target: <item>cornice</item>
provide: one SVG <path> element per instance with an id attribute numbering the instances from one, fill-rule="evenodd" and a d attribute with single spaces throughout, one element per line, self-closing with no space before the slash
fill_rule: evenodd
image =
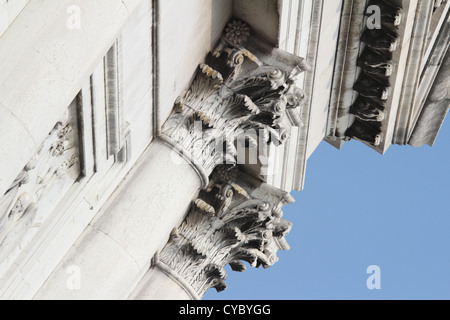
<path id="1" fill-rule="evenodd" d="M 364 48 L 357 61 L 357 65 L 361 71 L 352 89 L 357 92 L 357 97 L 349 111 L 355 116 L 354 122 L 346 132 L 347 137 L 358 139 L 377 147 L 381 144 L 385 136 L 382 131 L 381 124 L 385 117 L 386 104 L 389 98 L 392 93 L 390 77 L 393 73 L 394 64 L 393 60 L 395 52 L 399 46 L 399 26 L 403 19 L 401 11 L 403 8 L 402 1 L 393 2 L 389 2 L 382 0 L 370 0 L 368 7 L 373 5 L 380 8 L 381 28 L 369 28 L 368 25 L 361 35 L 361 42 L 365 44 Z"/>

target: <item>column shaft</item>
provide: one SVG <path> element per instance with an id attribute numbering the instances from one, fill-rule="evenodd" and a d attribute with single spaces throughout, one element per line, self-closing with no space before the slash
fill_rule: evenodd
<path id="1" fill-rule="evenodd" d="M 173 228 L 179 225 L 183 219 L 195 194 L 202 186 L 203 181 L 197 169 L 188 161 L 173 150 L 172 146 L 160 140 L 155 140 L 115 191 L 107 203 L 73 246 L 37 294 L 35 299 L 122 299 L 127 297 L 150 266 L 150 262 L 155 253 L 165 245 Z M 68 282 L 71 278 L 69 270 L 79 270 L 80 286 L 74 289 Z"/>

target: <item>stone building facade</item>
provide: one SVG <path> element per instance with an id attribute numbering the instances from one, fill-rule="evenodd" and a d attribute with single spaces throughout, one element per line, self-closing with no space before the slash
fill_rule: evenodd
<path id="1" fill-rule="evenodd" d="M 163 0 L 0 0 L 0 285 L 0 299 L 200 299 L 208 289 L 225 290 L 225 265 L 242 272 L 247 266 L 268 268 L 278 260 L 276 251 L 290 249 L 285 238 L 292 224 L 283 218 L 282 207 L 294 201 L 289 192 L 303 189 L 307 160 L 323 139 L 338 148 L 353 138 L 382 154 L 393 144 L 419 146 L 434 143 L 449 108 L 449 1 L 443 0 Z"/>

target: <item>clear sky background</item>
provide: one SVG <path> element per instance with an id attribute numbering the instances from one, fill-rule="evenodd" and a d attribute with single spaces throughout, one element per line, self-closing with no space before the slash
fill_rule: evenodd
<path id="1" fill-rule="evenodd" d="M 323 141 L 308 161 L 305 190 L 301 192 L 292 192 L 297 202 L 284 208 L 284 217 L 295 224 L 287 239 L 292 250 L 278 253 L 280 260 L 268 270 L 249 268 L 243 273 L 235 273 L 228 268 L 227 290 L 218 294 L 213 288 L 207 292 L 205 299 L 280 299 L 284 300 L 299 299 L 450 299 L 450 120 L 447 119 L 433 147 L 391 146 L 384 157 L 357 141 L 348 142 L 340 152 Z M 369 290 L 365 284 L 369 276 L 366 272 L 369 265 L 379 265 L 381 272 L 381 290 Z"/>

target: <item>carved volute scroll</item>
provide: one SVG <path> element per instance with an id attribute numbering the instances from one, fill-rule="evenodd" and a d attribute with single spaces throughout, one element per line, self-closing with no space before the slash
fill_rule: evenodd
<path id="1" fill-rule="evenodd" d="M 286 110 L 301 107 L 306 95 L 297 85 L 297 76 L 309 68 L 303 59 L 273 48 L 251 35 L 251 30 L 244 22 L 236 20 L 228 24 L 219 43 L 200 66 L 188 91 L 177 100 L 172 114 L 162 128 L 162 138 L 184 153 L 198 165 L 209 178 L 209 183 L 192 203 L 189 213 L 182 224 L 173 230 L 170 240 L 154 264 L 182 285 L 195 298 L 201 298 L 208 289 L 213 287 L 220 291 L 224 290 L 226 274 L 224 267 L 229 264 L 234 271 L 244 271 L 246 267 L 242 261 L 248 262 L 251 266 L 267 268 L 277 261 L 276 251 L 289 248 L 284 236 L 290 231 L 291 223 L 282 218 L 282 207 L 294 199 L 286 192 L 273 187 L 250 175 L 239 161 L 238 145 L 255 146 L 279 145 L 287 139 L 291 124 Z"/>
<path id="2" fill-rule="evenodd" d="M 60 121 L 56 124 L 38 150 L 36 154 L 24 168 L 6 192 L 0 199 L 0 276 L 14 260 L 17 255 L 32 239 L 39 227 L 53 210 L 57 203 L 78 177 L 80 173 L 79 154 L 78 149 L 76 121 L 71 108 Z"/>
<path id="3" fill-rule="evenodd" d="M 218 45 L 207 57 L 205 63 L 201 64 L 190 88 L 175 104 L 174 111 L 162 128 L 162 136 L 170 139 L 178 147 L 188 154 L 209 175 L 217 165 L 225 163 L 233 165 L 236 161 L 236 149 L 235 144 L 239 137 L 251 131 L 253 135 L 247 135 L 247 144 L 270 143 L 279 144 L 287 139 L 290 127 L 287 123 L 286 110 L 300 107 L 305 97 L 304 93 L 296 84 L 297 76 L 308 67 L 303 59 L 270 47 L 260 40 L 252 36 L 249 28 L 243 21 L 232 21 L 228 25 Z"/>
<path id="4" fill-rule="evenodd" d="M 382 122 L 385 118 L 385 105 L 391 92 L 390 85 L 390 77 L 394 71 L 393 52 L 398 49 L 399 36 L 398 32 L 399 26 L 402 22 L 402 0 L 389 1 L 385 0 L 370 0 L 367 7 L 374 6 L 380 8 L 381 18 L 380 28 L 366 28 L 361 36 L 361 40 L 364 44 L 364 48 L 357 62 L 357 66 L 361 68 L 361 72 L 353 88 L 358 94 L 357 98 L 350 108 L 350 112 L 355 116 L 355 120 L 351 127 L 347 130 L 346 135 L 350 138 L 355 138 L 366 142 L 376 146 L 380 145 L 383 139 L 382 129 Z M 370 10 L 365 13 L 369 15 Z"/>
<path id="5" fill-rule="evenodd" d="M 160 253 L 156 265 L 175 279 L 182 279 L 184 284 L 194 297 L 201 298 L 207 290 L 213 287 L 220 292 L 226 288 L 226 273 L 224 268 L 228 263 L 233 270 L 241 272 L 245 270 L 247 266 L 241 261 L 246 261 L 253 267 L 261 267 L 268 268 L 277 261 L 277 251 L 290 249 L 285 238 L 291 228 L 291 223 L 281 218 L 283 214 L 281 208 L 294 200 L 288 193 L 261 182 L 241 171 L 238 166 L 231 169 L 225 165 L 220 165 L 212 173 L 209 186 L 200 192 L 198 198 L 193 201 L 190 211 L 182 224 L 173 230 L 171 237 L 168 243 Z"/>

